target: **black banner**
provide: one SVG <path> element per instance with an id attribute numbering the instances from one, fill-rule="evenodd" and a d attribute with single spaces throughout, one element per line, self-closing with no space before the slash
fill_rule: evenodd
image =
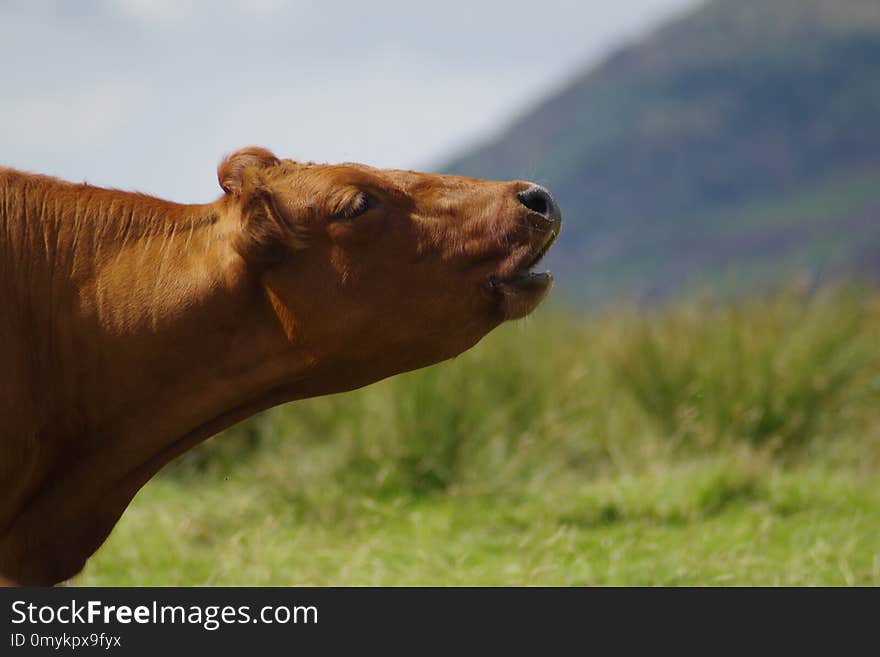
<path id="1" fill-rule="evenodd" d="M 711 632 L 714 644 L 765 642 L 771 636 L 784 637 L 787 642 L 829 636 L 838 650 L 864 631 L 872 633 L 878 595 L 875 589 L 866 596 L 851 592 L 791 590 L 599 589 L 445 589 L 139 588 L 61 588 L 47 589 L 0 589 L 4 634 L 0 640 L 0 655 L 48 654 L 155 654 L 159 651 L 199 650 L 199 654 L 240 654 L 259 648 L 314 649 L 323 652 L 352 647 L 382 649 L 465 648 L 478 639 L 495 647 L 559 649 L 576 645 L 587 651 L 611 641 L 616 648 L 643 646 L 681 646 Z"/>

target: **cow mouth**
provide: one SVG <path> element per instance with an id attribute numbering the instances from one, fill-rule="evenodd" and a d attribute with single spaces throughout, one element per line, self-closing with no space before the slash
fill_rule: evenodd
<path id="1" fill-rule="evenodd" d="M 559 233 L 559 226 L 555 225 L 547 234 L 544 240 L 535 250 L 525 254 L 515 265 L 512 273 L 504 277 L 493 275 L 489 277 L 489 287 L 502 296 L 502 301 L 507 319 L 514 319 L 528 315 L 543 300 L 553 283 L 553 277 L 550 271 L 534 271 L 537 266 L 551 248 Z"/>
<path id="2" fill-rule="evenodd" d="M 551 286 L 553 279 L 551 272 L 547 271 L 533 271 L 553 245 L 559 233 L 558 225 L 548 232 L 544 240 L 535 251 L 525 254 L 515 266 L 512 274 L 502 278 L 495 275 L 490 277 L 489 282 L 491 287 L 508 286 L 528 291 Z"/>

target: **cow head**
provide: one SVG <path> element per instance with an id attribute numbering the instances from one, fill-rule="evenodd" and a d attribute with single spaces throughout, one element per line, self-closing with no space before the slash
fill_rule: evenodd
<path id="1" fill-rule="evenodd" d="M 339 373 L 347 383 L 328 382 L 327 389 L 358 386 L 385 376 L 430 364 L 460 354 L 501 322 L 527 316 L 545 296 L 552 284 L 551 274 L 533 270 L 558 235 L 561 223 L 560 210 L 546 189 L 526 181 L 492 182 L 462 177 L 377 169 L 357 164 L 321 165 L 279 159 L 264 149 L 252 147 L 236 152 L 220 165 L 218 175 L 232 213 L 238 215 L 236 248 L 251 271 L 258 272 L 264 291 L 289 340 L 309 350 L 316 361 Z"/>

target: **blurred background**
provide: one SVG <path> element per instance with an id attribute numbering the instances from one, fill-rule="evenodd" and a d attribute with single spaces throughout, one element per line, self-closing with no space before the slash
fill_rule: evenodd
<path id="1" fill-rule="evenodd" d="M 250 2 L 116 0 L 67 2 L 0 2 L 0 152 L 6 165 L 195 203 L 218 197 L 215 168 L 223 155 L 249 143 L 267 146 L 283 157 L 533 180 L 549 186 L 564 208 L 565 230 L 547 260 L 558 281 L 551 300 L 527 321 L 503 327 L 456 360 L 342 395 L 282 406 L 239 425 L 176 461 L 143 490 L 77 584 L 701 584 L 880 585 L 880 192 L 880 4 L 875 0 L 658 0 L 434 3 L 254 0 Z"/>

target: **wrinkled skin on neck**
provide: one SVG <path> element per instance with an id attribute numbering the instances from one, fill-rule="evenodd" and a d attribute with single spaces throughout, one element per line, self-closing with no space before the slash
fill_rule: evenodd
<path id="1" fill-rule="evenodd" d="M 295 399 L 347 390 L 461 354 L 504 320 L 522 317 L 535 308 L 549 289 L 550 278 L 527 273 L 559 231 L 559 217 L 541 205 L 539 213 L 523 204 L 521 194 L 533 186 L 520 181 L 500 183 L 352 165 L 314 165 L 280 160 L 264 149 L 247 148 L 224 160 L 218 173 L 225 195 L 213 204 L 188 206 L 1 169 L 0 292 L 10 305 L 0 322 L 0 358 L 7 365 L 0 377 L 0 575 L 24 584 L 50 584 L 73 576 L 101 544 L 137 490 L 168 461 L 213 434 L 265 408 Z"/>

